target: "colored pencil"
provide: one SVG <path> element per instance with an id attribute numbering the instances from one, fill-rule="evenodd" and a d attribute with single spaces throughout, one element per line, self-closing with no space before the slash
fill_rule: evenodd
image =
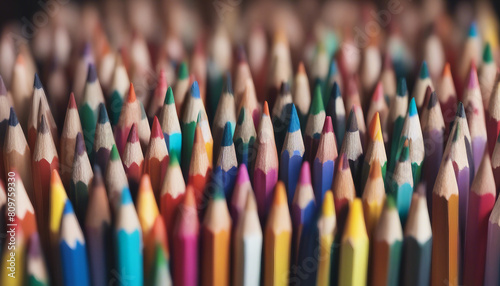
<path id="1" fill-rule="evenodd" d="M 183 109 L 184 103 L 186 99 L 186 96 L 189 91 L 190 84 L 189 79 L 189 74 L 187 64 L 185 61 L 181 62 L 178 69 L 177 80 L 174 86 L 175 102 L 176 110 L 177 114 L 181 114 L 181 112 Z"/>
<path id="2" fill-rule="evenodd" d="M 309 82 L 307 74 L 303 62 L 300 62 L 298 66 L 297 71 L 294 78 L 292 95 L 293 101 L 296 106 L 301 125 L 305 126 L 311 103 L 311 95 Z"/>
<path id="3" fill-rule="evenodd" d="M 453 162 L 449 157 L 445 157 L 442 163 L 434 186 L 432 204 L 432 230 L 433 236 L 431 281 L 431 285 L 440 285 L 444 282 L 453 285 L 458 285 L 459 277 L 459 251 L 460 247 L 459 224 L 459 191 L 454 171 Z"/>
<path id="4" fill-rule="evenodd" d="M 153 94 L 150 99 L 147 111 L 148 118 L 151 120 L 156 116 L 159 116 L 160 111 L 163 106 L 168 86 L 166 79 L 165 70 L 161 69 L 158 74 L 156 82 L 157 84 Z"/>
<path id="5" fill-rule="evenodd" d="M 31 82 L 31 78 L 32 72 L 30 74 L 27 60 L 23 54 L 19 53 L 17 56 L 14 67 L 12 71 L 12 79 L 10 85 L 10 91 L 12 95 L 12 100 L 13 106 L 19 115 L 21 125 L 24 130 L 27 130 L 27 122 L 29 114 L 30 108 L 30 100 L 32 93 L 32 87 L 29 83 Z"/>
<path id="6" fill-rule="evenodd" d="M 88 67 L 87 81 L 84 90 L 82 100 L 80 101 L 77 99 L 77 103 L 80 102 L 79 110 L 80 119 L 88 153 L 92 154 L 92 149 L 94 141 L 95 130 L 98 116 L 99 109 L 99 105 L 104 102 L 104 98 L 103 94 L 97 75 L 96 69 L 93 64 L 89 64 Z"/>
<path id="7" fill-rule="evenodd" d="M 144 276 L 147 282 L 154 264 L 156 246 L 154 242 L 153 227 L 158 216 L 160 216 L 151 182 L 149 175 L 144 174 L 141 179 L 137 199 L 137 214 L 142 230 L 142 239 L 144 247 L 143 253 Z M 162 222 L 164 228 L 164 223 Z"/>
<path id="8" fill-rule="evenodd" d="M 223 191 L 220 187 L 216 187 L 211 199 L 208 205 L 201 228 L 201 275 L 200 277 L 202 285 L 229 285 L 230 256 L 231 218 L 227 206 Z"/>
<path id="9" fill-rule="evenodd" d="M 130 191 L 133 199 L 136 199 L 139 184 L 143 171 L 144 159 L 139 140 L 137 128 L 137 125 L 134 123 L 131 128 L 128 136 L 127 143 L 123 152 L 122 159 L 123 166 L 128 180 L 128 183 L 130 187 Z"/>
<path id="10" fill-rule="evenodd" d="M 88 206 L 86 214 L 84 227 L 87 243 L 91 285 L 106 285 L 110 278 L 110 271 L 113 260 L 113 256 L 111 240 L 111 230 L 112 219 L 110 207 L 100 168 L 95 165 L 94 172 L 94 177 L 91 185 Z"/>
<path id="11" fill-rule="evenodd" d="M 170 267 L 168 250 L 160 243 L 156 241 L 155 246 L 155 250 L 154 257 L 153 268 L 150 273 L 149 282 L 153 285 L 172 285 L 172 280 L 170 271 Z M 156 219 L 158 223 L 155 223 L 155 226 L 159 225 L 163 225 L 163 221 L 160 216 Z"/>
<path id="12" fill-rule="evenodd" d="M 411 162 L 413 181 L 413 185 L 417 185 L 420 181 L 423 162 L 425 155 L 425 149 L 421 127 L 419 118 L 414 98 L 410 101 L 408 113 L 403 126 L 401 136 L 399 143 L 397 154 L 396 156 L 399 156 L 399 152 L 404 144 L 407 137 L 411 142 L 409 152 L 409 157 Z"/>
<path id="13" fill-rule="evenodd" d="M 329 190 L 325 192 L 319 217 L 317 222 L 317 226 L 319 234 L 319 257 L 316 280 L 316 285 L 321 286 L 325 286 L 330 285 L 331 281 L 335 279 L 330 270 L 332 265 L 334 241 L 337 231 L 337 227 L 333 197 L 333 191 Z"/>
<path id="14" fill-rule="evenodd" d="M 356 118 L 357 124 L 357 128 L 359 132 L 360 139 L 363 149 L 365 148 L 366 138 L 365 139 L 366 128 L 364 116 L 361 103 L 362 104 L 355 76 L 351 76 L 348 80 L 346 87 L 345 98 L 345 107 L 346 113 L 353 111 Z M 347 129 L 350 127 L 349 120 L 347 122 Z M 343 135 L 345 139 L 346 134 Z M 347 130 L 346 133 L 349 131 Z"/>
<path id="15" fill-rule="evenodd" d="M 162 184 L 164 181 L 169 162 L 169 155 L 158 118 L 155 115 L 153 122 L 151 136 L 145 156 L 144 165 L 144 173 L 149 175 L 154 194 L 157 202 L 159 205 L 160 200 Z"/>
<path id="16" fill-rule="evenodd" d="M 384 210 L 383 210 L 373 236 L 373 253 L 372 276 L 372 285 L 399 285 L 399 275 L 402 255 L 403 233 L 399 218 L 398 212 L 395 201 L 392 196 L 388 196 L 386 200 Z"/>
<path id="17" fill-rule="evenodd" d="M 118 150 L 123 157 L 128 137 L 133 125 L 136 124 L 138 128 L 138 138 L 141 148 L 145 150 L 148 144 L 151 133 L 149 125 L 145 126 L 141 122 L 144 117 L 147 121 L 147 117 L 143 115 L 143 108 L 136 95 L 133 84 L 131 82 L 128 95 L 125 102 L 124 102 L 121 110 L 120 117 L 114 129 L 114 136 Z"/>
<path id="18" fill-rule="evenodd" d="M 262 225 L 267 221 L 267 214 L 271 206 L 273 190 L 278 180 L 278 159 L 274 134 L 273 127 L 269 113 L 268 103 L 264 101 L 264 107 L 258 130 L 258 135 L 256 141 L 256 147 L 257 151 L 253 176 L 253 185 L 255 192 L 260 220 Z"/>
<path id="19" fill-rule="evenodd" d="M 99 112 L 98 121 L 96 127 L 95 136 L 95 140 L 93 146 L 93 158 L 91 157 L 91 162 L 100 167 L 104 174 L 106 172 L 106 168 L 109 161 L 112 146 L 116 144 L 115 141 L 112 129 L 105 106 L 102 103 L 99 107 Z"/>
<path id="20" fill-rule="evenodd" d="M 234 98 L 235 108 L 238 109 L 241 104 L 242 98 L 247 91 L 247 82 L 252 86 L 251 88 L 255 89 L 253 85 L 252 74 L 248 63 L 244 45 L 238 45 L 236 52 L 236 59 L 237 59 L 236 63 L 234 81 Z M 255 91 L 254 92 L 253 96 L 255 96 L 255 101 L 257 101 Z"/>
<path id="21" fill-rule="evenodd" d="M 363 209 L 364 216 L 368 237 L 372 238 L 377 225 L 384 206 L 385 196 L 384 180 L 382 176 L 382 170 L 378 161 L 374 161 L 370 169 L 370 173 L 368 177 L 362 197 Z"/>
<path id="22" fill-rule="evenodd" d="M 76 141 L 76 137 L 78 133 L 83 134 L 82 128 L 73 92 L 70 95 L 63 128 L 60 139 L 60 170 L 61 178 L 65 187 L 65 188 L 69 189 L 72 171 L 73 169 L 73 163 Z"/>
<path id="23" fill-rule="evenodd" d="M 326 116 L 329 116 L 331 119 L 334 132 L 337 144 L 337 148 L 339 148 L 338 144 L 342 144 L 346 126 L 346 119 L 345 115 L 346 113 L 343 100 L 340 92 L 340 88 L 337 82 L 334 82 L 332 90 L 330 96 L 329 100 L 326 106 Z"/>
<path id="24" fill-rule="evenodd" d="M 203 141 L 202 124 L 201 114 L 200 112 L 195 130 L 194 143 L 192 147 L 191 161 L 189 171 L 189 176 L 187 181 L 193 188 L 195 192 L 196 201 L 198 207 L 201 207 L 202 200 L 204 199 L 203 195 L 207 184 L 209 180 L 209 176 L 211 172 L 212 168 L 211 161 L 209 161 L 208 154 L 206 153 L 205 142 Z"/>
<path id="25" fill-rule="evenodd" d="M 143 243 L 141 227 L 137 214 L 134 207 L 131 195 L 128 189 L 126 187 L 121 194 L 121 204 L 117 213 L 114 228 L 114 242 L 116 254 L 116 270 L 119 276 L 126 280 L 128 285 L 143 285 Z"/>
<path id="26" fill-rule="evenodd" d="M 486 123 L 487 131 L 488 149 L 491 156 L 495 147 L 496 138 L 497 138 L 500 131 L 500 73 L 497 73 L 497 77 L 494 85 L 492 88 L 491 96 L 489 99 L 489 106 L 484 106 L 485 110 L 487 107 L 486 114 Z"/>
<path id="27" fill-rule="evenodd" d="M 281 85 L 280 90 L 272 109 L 272 121 L 273 125 L 276 148 L 278 150 L 282 150 L 288 126 L 291 119 L 289 115 L 292 107 L 293 100 L 291 95 L 289 83 L 283 82 Z"/>
<path id="28" fill-rule="evenodd" d="M 462 54 L 460 55 L 460 59 L 458 63 L 458 71 L 460 81 L 465 81 L 471 63 L 474 63 L 480 65 L 481 63 L 482 43 L 476 22 L 472 22 L 469 27 L 468 31 L 467 36 L 463 45 Z"/>
<path id="29" fill-rule="evenodd" d="M 232 283 L 236 286 L 256 286 L 260 285 L 261 267 L 261 260 L 263 237 L 258 215 L 256 201 L 253 192 L 250 190 L 245 193 L 247 198 L 244 198 L 244 207 L 241 211 L 236 223 L 233 215 L 233 225 L 235 226 L 233 239 L 232 260 L 234 264 L 234 271 Z M 242 164 L 240 170 L 246 168 Z M 233 197 L 233 202 L 236 195 L 236 191 Z"/>
<path id="30" fill-rule="evenodd" d="M 41 230 L 46 230 L 48 225 L 49 209 L 50 187 L 50 177 L 53 170 L 58 170 L 59 165 L 57 152 L 44 115 L 42 115 L 40 123 L 38 127 L 38 134 L 33 155 L 32 163 L 34 194 L 34 204 L 37 215 L 37 224 Z"/>
<path id="31" fill-rule="evenodd" d="M 15 218 L 17 222 L 22 225 L 23 232 L 26 238 L 30 239 L 32 235 L 37 232 L 37 225 L 35 212 L 32 204 L 28 196 L 23 184 L 22 180 L 16 171 L 14 175 L 15 183 Z M 6 220 L 10 223 L 11 219 L 10 220 L 11 216 Z M 9 194 L 7 195 L 10 197 L 13 195 Z M 8 186 L 12 186 L 11 184 L 7 184 Z M 12 200 L 8 200 L 8 201 L 12 202 Z"/>
<path id="32" fill-rule="evenodd" d="M 466 110 L 467 120 L 470 132 L 472 149 L 472 155 L 475 173 L 476 173 L 481 162 L 487 142 L 487 134 L 485 122 L 485 116 L 476 68 L 474 64 L 472 64 L 468 80 L 468 84 L 463 93 L 463 104 Z"/>
<path id="33" fill-rule="evenodd" d="M 429 285 L 430 281 L 432 244 L 432 232 L 425 194 L 425 190 L 413 193 L 412 201 L 406 225 L 404 230 L 403 251 L 403 256 L 401 274 L 401 282 L 405 285 L 416 285 L 420 286 Z"/>
<path id="34" fill-rule="evenodd" d="M 305 160 L 309 161 L 312 165 L 316 155 L 321 134 L 323 127 L 325 116 L 325 111 L 320 87 L 318 85 L 315 89 L 306 125 L 304 134 L 305 152 Z"/>
<path id="35" fill-rule="evenodd" d="M 381 168 L 382 174 L 382 179 L 385 179 L 387 163 L 387 157 L 385 151 L 383 135 L 379 113 L 377 111 L 371 120 L 369 127 L 369 140 L 362 167 L 361 185 L 361 189 L 365 190 L 365 185 L 369 175 L 372 164 L 376 161 L 378 162 Z"/>
<path id="36" fill-rule="evenodd" d="M 16 224 L 16 220 L 15 219 L 12 226 L 8 228 L 9 236 L 14 236 L 15 238 L 13 243 L 10 247 L 14 249 L 10 250 L 9 249 L 9 244 L 5 244 L 2 253 L 2 258 L 0 274 L 1 275 L 0 284 L 5 285 L 20 286 L 25 285 L 24 278 L 25 280 L 25 269 L 22 267 L 15 267 L 18 266 L 25 266 L 25 251 L 27 240 L 20 224 Z M 13 256 L 14 258 L 14 269 L 11 268 L 9 259 Z"/>
<path id="37" fill-rule="evenodd" d="M 288 285 L 289 278 L 288 275 L 290 263 L 291 251 L 292 225 L 287 202 L 285 185 L 281 182 L 278 182 L 274 192 L 274 196 L 264 233 L 264 249 L 263 266 L 264 276 L 263 284 L 267 286 L 276 285 Z"/>
<path id="38" fill-rule="evenodd" d="M 203 131 L 209 131 L 207 116 L 203 103 L 200 97 L 200 90 L 196 81 L 191 85 L 190 94 L 186 99 L 185 108 L 181 118 L 182 142 L 182 160 L 181 165 L 183 170 L 184 178 L 188 179 L 189 168 L 191 160 L 191 156 L 193 153 L 193 148 L 195 133 L 197 126 L 197 119 L 201 113 L 202 122 L 199 123 L 203 125 Z M 207 154 L 209 163 L 212 164 L 212 153 L 213 147 L 210 147 L 210 141 L 212 141 L 211 146 L 214 146 L 210 132 L 203 135 L 210 137 L 202 140 L 206 143 L 206 154 Z"/>
<path id="39" fill-rule="evenodd" d="M 64 285 L 90 285 L 87 251 L 85 238 L 77 220 L 70 201 L 66 201 L 61 219 L 60 232 L 60 238 L 59 243 L 62 267 Z"/>
<path id="40" fill-rule="evenodd" d="M 106 168 L 105 179 L 105 183 L 111 207 L 112 207 L 113 214 L 117 214 L 119 207 L 121 199 L 121 193 L 123 189 L 129 187 L 126 173 L 117 149 L 115 144 L 111 149 L 110 158 Z"/>
<path id="41" fill-rule="evenodd" d="M 281 28 L 274 31 L 271 50 L 269 55 L 267 55 L 267 59 L 271 61 L 267 75 L 267 85 L 267 97 L 269 100 L 269 104 L 272 109 L 274 105 L 281 86 L 283 82 L 288 82 L 292 76 L 292 67 L 290 51 L 287 35 L 284 30 Z"/>
<path id="42" fill-rule="evenodd" d="M 488 233 L 488 220 L 495 203 L 496 195 L 496 189 L 489 155 L 486 151 L 470 189 L 467 217 L 464 252 L 463 281 L 466 285 L 477 284 L 483 284 L 485 269 L 486 250 Z"/>
<path id="43" fill-rule="evenodd" d="M 289 116 L 290 120 L 279 162 L 279 177 L 280 181 L 284 182 L 287 190 L 288 202 L 290 206 L 293 200 L 296 187 L 305 150 L 301 132 L 299 118 L 294 104 L 292 104 L 291 113 Z"/>
<path id="44" fill-rule="evenodd" d="M 304 255 L 299 255 L 300 252 L 305 251 L 306 247 L 302 248 L 303 241 L 308 235 L 309 237 L 316 214 L 316 206 L 313 189 L 312 189 L 309 163 L 305 160 L 300 170 L 300 176 L 291 206 L 291 214 L 293 230 L 292 237 L 292 247 L 291 264 L 303 268 L 304 261 L 299 258 L 305 257 L 305 258 L 313 256 L 313 253 L 308 253 Z M 291 273 L 293 276 L 295 273 Z"/>
<path id="45" fill-rule="evenodd" d="M 382 132 L 383 142 L 387 143 L 389 139 L 389 134 L 387 134 L 387 127 L 389 108 L 385 99 L 383 86 L 382 82 L 378 82 L 373 93 L 367 114 L 365 118 L 366 122 L 366 125 L 370 126 L 370 122 L 371 123 L 375 114 L 375 113 L 379 113 L 381 129 Z M 370 140 L 369 136 L 367 139 Z"/>
<path id="46" fill-rule="evenodd" d="M 78 61 L 74 70 L 75 74 L 74 77 L 75 79 L 73 84 L 72 89 L 75 93 L 75 99 L 77 104 L 79 105 L 82 103 L 84 96 L 84 91 L 87 77 L 90 64 L 95 64 L 94 56 L 92 52 L 92 48 L 91 43 L 87 41 L 82 47 L 80 51 L 79 57 Z"/>
<path id="47" fill-rule="evenodd" d="M 115 65 L 112 77 L 111 88 L 111 94 L 107 97 L 109 114 L 110 121 L 113 126 L 117 124 L 119 119 L 123 103 L 125 96 L 129 89 L 130 83 L 126 68 L 123 62 L 123 51 L 122 51 L 116 55 Z"/>
<path id="48" fill-rule="evenodd" d="M 358 123 L 357 119 L 353 110 L 351 110 L 347 123 L 347 127 L 339 154 L 339 156 L 345 155 L 348 161 L 351 174 L 356 186 L 356 194 L 361 195 L 361 176 L 363 160 L 363 149 L 358 127 Z M 337 211 L 338 211 L 337 205 L 336 207 Z"/>
<path id="49" fill-rule="evenodd" d="M 333 88 L 336 83 L 339 90 L 339 91 L 342 90 L 342 82 L 343 82 L 341 73 L 338 66 L 337 61 L 333 56 L 330 61 L 329 72 L 328 71 L 327 81 L 330 93 L 330 97 L 333 93 Z"/>
<path id="50" fill-rule="evenodd" d="M 173 92 L 171 87 L 169 87 L 166 94 L 164 104 L 161 110 L 159 118 L 163 134 L 169 154 L 173 156 L 172 154 L 175 153 L 178 160 L 181 161 L 182 137 L 181 130 L 177 113 L 175 107 L 174 97 Z"/>
<path id="51" fill-rule="evenodd" d="M 49 285 L 49 276 L 47 267 L 40 240 L 38 233 L 34 233 L 30 238 L 26 256 L 26 278 L 25 285 L 36 285 L 40 286 Z"/>
<path id="52" fill-rule="evenodd" d="M 89 191 L 89 186 L 93 177 L 93 174 L 89 159 L 86 152 L 84 140 L 82 135 L 80 132 L 76 138 L 75 153 L 73 167 L 73 169 L 68 196 L 74 206 L 75 213 L 81 225 L 83 225 L 88 203 Z"/>
<path id="53" fill-rule="evenodd" d="M 174 224 L 174 230 L 172 235 L 174 248 L 172 254 L 173 259 L 172 268 L 173 279 L 174 285 L 179 285 L 194 286 L 198 285 L 198 255 L 199 233 L 199 224 L 194 189 L 188 185 L 183 201 L 179 207 L 179 211 Z"/>
<path id="54" fill-rule="evenodd" d="M 405 225 L 408 214 L 410 207 L 414 185 L 414 181 L 412 175 L 412 165 L 410 159 L 412 140 L 406 139 L 403 145 L 399 159 L 390 182 L 390 190 L 395 200 L 396 206 L 398 210 L 400 219 L 403 226 Z"/>
<path id="55" fill-rule="evenodd" d="M 452 76 L 450 65 L 449 63 L 446 63 L 441 77 L 440 82 L 437 88 L 437 93 L 442 111 L 445 124 L 445 134 L 448 135 L 450 131 L 452 122 L 453 122 L 457 108 L 457 94 Z"/>
<path id="56" fill-rule="evenodd" d="M 493 208 L 490 216 L 488 222 L 488 230 L 486 246 L 486 257 L 484 265 L 485 267 L 484 281 L 484 285 L 496 285 L 500 282 L 500 277 L 498 274 L 498 269 L 500 266 L 500 244 L 498 244 L 499 239 L 500 235 L 500 200 L 497 200 Z"/>
<path id="57" fill-rule="evenodd" d="M 233 133 L 231 129 L 231 123 L 228 121 L 225 126 L 220 148 L 219 155 L 215 169 L 222 174 L 222 183 L 224 194 L 228 201 L 230 201 L 232 197 L 232 193 L 234 188 L 238 171 L 238 164 L 234 147 L 233 142 Z"/>
<path id="58" fill-rule="evenodd" d="M 335 162 L 338 156 L 337 151 L 335 137 L 330 116 L 326 116 L 315 160 L 314 160 L 312 173 L 313 175 L 313 184 L 315 196 L 318 205 L 322 205 L 323 198 L 326 191 L 330 189 L 332 185 L 335 167 Z"/>
<path id="59" fill-rule="evenodd" d="M 51 280 L 58 285 L 62 285 L 63 279 L 59 242 L 59 236 L 61 223 L 64 209 L 66 204 L 69 200 L 58 172 L 54 170 L 51 175 L 50 194 L 50 203 L 49 226 L 49 233 L 43 232 L 40 233 L 40 237 L 48 260 L 53 262 L 52 267 L 49 268 L 51 276 Z"/>
<path id="60" fill-rule="evenodd" d="M 175 219 L 177 215 L 178 209 L 184 198 L 186 186 L 182 176 L 182 172 L 176 155 L 175 154 L 170 157 L 169 164 L 161 190 L 160 207 L 160 212 L 164 222 L 170 242 L 172 241 L 172 237 Z M 168 248 L 173 249 L 173 246 Z"/>
<path id="61" fill-rule="evenodd" d="M 239 110 L 238 120 L 237 120 L 233 138 L 237 159 L 239 164 L 244 164 L 248 170 L 253 170 L 253 164 L 255 156 L 255 139 L 257 136 L 254 123 L 253 116 L 249 103 L 249 95 L 246 91 L 241 100 L 241 106 Z"/>
<path id="62" fill-rule="evenodd" d="M 432 92 L 426 105 L 422 112 L 421 126 L 423 135 L 423 140 L 426 145 L 425 156 L 422 168 L 422 180 L 427 184 L 427 199 L 429 208 L 430 210 L 432 195 L 432 189 L 434 185 L 439 168 L 439 165 L 442 160 L 444 145 L 444 140 L 445 124 L 436 93 Z"/>
<path id="63" fill-rule="evenodd" d="M 362 203 L 360 199 L 354 199 L 351 204 L 345 225 L 345 230 L 343 231 L 340 249 L 340 264 L 338 285 L 342 286 L 351 285 L 365 285 L 367 280 L 368 257 L 369 249 L 369 243 L 364 221 L 363 214 Z"/>
<path id="64" fill-rule="evenodd" d="M 348 160 L 346 155 L 342 154 L 338 159 L 338 164 L 336 172 L 334 181 L 332 187 L 333 194 L 339 233 L 341 235 L 343 234 L 344 226 L 349 210 L 349 206 L 352 201 L 356 198 L 356 194 L 355 187 Z"/>
<path id="65" fill-rule="evenodd" d="M 240 217 L 244 214 L 245 208 L 247 204 L 248 199 L 247 198 L 250 191 L 253 195 L 253 191 L 247 168 L 244 164 L 239 166 L 235 185 L 233 190 L 233 194 L 231 200 L 229 204 L 229 209 L 233 222 L 233 230 L 237 229 L 236 228 L 236 224 L 240 221 Z"/>
<path id="66" fill-rule="evenodd" d="M 415 101 L 417 109 L 420 110 L 423 108 L 425 100 L 425 95 L 427 87 L 428 86 L 430 86 L 432 90 L 434 90 L 434 86 L 431 78 L 430 77 L 428 68 L 427 63 L 426 61 L 423 61 L 421 66 L 420 69 L 418 78 L 416 80 L 412 94 L 412 98 L 415 98 Z"/>
<path id="67" fill-rule="evenodd" d="M 20 124 L 13 108 L 11 106 L 8 124 L 5 135 L 3 152 L 4 168 L 5 172 L 8 172 L 12 170 L 17 170 L 23 182 L 29 197 L 31 201 L 34 201 L 34 193 L 32 172 L 31 155 L 30 149 L 27 142 Z"/>
<path id="68" fill-rule="evenodd" d="M 44 114 L 48 124 L 55 144 L 59 147 L 59 143 L 57 127 L 54 119 L 50 110 L 46 95 L 38 74 L 35 74 L 33 89 L 33 93 L 31 97 L 31 106 L 29 115 L 27 128 L 28 142 L 30 150 L 34 150 L 35 143 L 37 136 L 37 132 L 39 119 L 43 113 Z"/>
<path id="69" fill-rule="evenodd" d="M 403 126 L 408 108 L 408 92 L 405 78 L 399 78 L 397 87 L 397 91 L 396 95 L 392 100 L 390 104 L 389 117 L 388 128 L 388 132 L 391 136 L 390 145 L 387 146 L 387 149 L 390 150 L 389 162 L 389 173 L 393 173 L 395 166 L 397 153 L 397 149 L 399 142 L 399 138 L 402 132 Z"/>
<path id="70" fill-rule="evenodd" d="M 229 73 L 225 76 L 225 82 L 222 94 L 219 101 L 214 118 L 212 125 L 214 144 L 213 158 L 217 161 L 219 158 L 219 154 L 221 149 L 223 145 L 221 145 L 225 134 L 225 127 L 229 122 L 229 126 L 231 133 L 231 142 L 232 140 L 232 134 L 234 134 L 236 123 L 235 101 L 232 88 L 231 77 Z"/>
<path id="71" fill-rule="evenodd" d="M 444 151 L 443 158 L 448 156 L 454 166 L 455 174 L 459 195 L 459 225 L 460 241 L 464 243 L 465 235 L 466 214 L 468 207 L 470 185 L 473 179 L 474 171 L 474 166 L 472 158 L 471 139 L 466 119 L 466 116 L 463 104 L 459 101 L 456 117 L 450 132 L 450 135 Z"/>
<path id="72" fill-rule="evenodd" d="M 9 120 L 11 104 L 8 96 L 6 87 L 4 82 L 2 76 L 0 76 L 0 139 L 0 155 L 0 179 L 3 179 L 5 182 L 5 174 L 3 154 L 4 147 L 7 129 Z"/>
<path id="73" fill-rule="evenodd" d="M 483 61 L 479 69 L 479 83 L 481 91 L 482 98 L 485 109 L 489 106 L 490 96 L 494 87 L 496 81 L 497 71 L 497 64 L 496 66 L 490 42 L 487 42 L 484 47 L 482 57 Z"/>

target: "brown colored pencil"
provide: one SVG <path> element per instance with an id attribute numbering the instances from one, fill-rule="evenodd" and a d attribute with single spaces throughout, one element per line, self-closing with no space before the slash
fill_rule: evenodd
<path id="1" fill-rule="evenodd" d="M 73 161 L 76 142 L 76 137 L 78 133 L 82 133 L 82 128 L 78 111 L 75 100 L 74 94 L 72 92 L 70 95 L 63 128 L 62 131 L 60 141 L 60 171 L 61 179 L 66 189 L 69 189 L 69 183 L 70 183 L 73 166 Z"/>

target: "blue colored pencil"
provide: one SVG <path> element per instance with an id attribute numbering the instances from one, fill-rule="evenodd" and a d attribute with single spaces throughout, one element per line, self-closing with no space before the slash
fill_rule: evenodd
<path id="1" fill-rule="evenodd" d="M 318 150 L 313 165 L 313 184 L 315 196 L 318 205 L 322 205 L 323 197 L 327 190 L 331 189 L 334 173 L 335 162 L 338 156 L 334 132 L 332 125 L 332 120 L 330 116 L 326 116 L 318 147 Z"/>
<path id="2" fill-rule="evenodd" d="M 90 285 L 89 277 L 89 272 L 87 254 L 85 239 L 77 219 L 70 201 L 66 201 L 61 222 L 59 245 L 63 275 L 63 279 L 64 285 L 83 286 Z"/>
<path id="3" fill-rule="evenodd" d="M 290 121 L 282 150 L 279 171 L 279 180 L 284 182 L 288 195 L 288 202 L 290 206 L 293 200 L 301 166 L 305 149 L 302 137 L 299 118 L 294 104 L 292 104 L 290 117 Z"/>
<path id="4" fill-rule="evenodd" d="M 232 138 L 233 138 L 233 128 L 232 124 L 228 121 L 225 125 L 221 141 L 221 145 L 219 150 L 219 154 L 215 170 L 221 174 L 222 180 L 222 184 L 225 195 L 229 202 L 230 198 L 231 199 L 238 171 L 238 164 L 235 150 Z"/>

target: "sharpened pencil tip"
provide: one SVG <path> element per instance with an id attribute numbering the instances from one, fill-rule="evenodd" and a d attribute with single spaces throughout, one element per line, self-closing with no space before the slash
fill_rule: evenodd
<path id="1" fill-rule="evenodd" d="M 414 116 L 418 113 L 417 110 L 415 99 L 414 97 L 413 97 L 410 102 L 409 109 L 409 113 L 410 117 Z"/>
<path id="2" fill-rule="evenodd" d="M 178 74 L 178 78 L 180 79 L 184 79 L 188 78 L 189 75 L 188 70 L 187 63 L 182 61 L 179 67 Z"/>
<path id="3" fill-rule="evenodd" d="M 456 115 L 458 117 L 465 118 L 466 114 L 465 116 L 465 109 L 463 104 L 461 101 L 459 102 L 458 103 Z"/>
<path id="4" fill-rule="evenodd" d="M 99 106 L 98 123 L 101 124 L 105 124 L 105 123 L 109 122 L 109 120 L 105 105 L 102 103 L 100 103 Z"/>
<path id="5" fill-rule="evenodd" d="M 96 81 L 97 79 L 97 74 L 96 69 L 94 64 L 90 63 L 89 62 L 88 67 L 87 82 L 90 83 L 92 83 Z"/>
<path id="6" fill-rule="evenodd" d="M 420 73 L 420 79 L 424 79 L 429 77 L 429 73 L 428 68 L 426 61 L 423 61 L 421 66 Z"/>
<path id="7" fill-rule="evenodd" d="M 35 73 L 34 78 L 34 87 L 35 89 L 39 89 L 43 88 L 42 85 L 41 81 L 37 73 Z"/>
<path id="8" fill-rule="evenodd" d="M 397 86 L 397 96 L 401 97 L 405 97 L 407 94 L 408 93 L 407 88 L 406 79 L 404 77 L 400 77 L 402 78 L 399 78 Z"/>
<path id="9" fill-rule="evenodd" d="M 275 187 L 273 203 L 273 205 L 280 205 L 285 204 L 287 203 L 287 199 L 286 190 L 284 183 L 282 181 L 278 181 Z"/>
<path id="10" fill-rule="evenodd" d="M 49 132 L 49 128 L 44 114 L 42 114 L 41 117 L 40 124 L 38 128 L 38 133 L 40 133 L 45 134 Z"/>
<path id="11" fill-rule="evenodd" d="M 436 92 L 434 91 L 432 92 L 431 93 L 429 98 L 428 107 L 427 105 L 428 110 L 432 109 L 438 102 L 438 98 Z"/>
<path id="12" fill-rule="evenodd" d="M 153 120 L 152 128 L 151 129 L 151 138 L 159 138 L 164 139 L 163 134 L 163 130 L 162 132 L 161 126 L 157 117 L 155 116 Z"/>
<path id="13" fill-rule="evenodd" d="M 230 122 L 226 122 L 223 133 L 223 135 L 221 144 L 223 147 L 227 147 L 232 145 L 233 143 L 233 136 L 232 132 L 231 123 Z"/>
<path id="14" fill-rule="evenodd" d="M 111 149 L 110 156 L 110 160 L 113 161 L 120 159 L 119 153 L 115 144 L 114 143 Z"/>
<path id="15" fill-rule="evenodd" d="M 233 92 L 231 76 L 230 71 L 226 72 L 223 91 L 225 93 L 233 94 Z"/>
<path id="16" fill-rule="evenodd" d="M 9 125 L 15 127 L 13 126 L 17 126 L 19 122 L 16 114 L 13 107 L 11 107 L 10 110 L 9 121 Z"/>
<path id="17" fill-rule="evenodd" d="M 488 42 L 487 42 L 484 49 L 483 54 L 483 61 L 486 63 L 492 63 L 494 61 L 492 52 L 490 43 Z"/>
<path id="18" fill-rule="evenodd" d="M 198 83 L 197 81 L 194 81 L 190 89 L 190 93 L 193 98 L 200 98 L 200 92 L 199 88 Z"/>
<path id="19" fill-rule="evenodd" d="M 129 188 L 128 187 L 124 187 L 122 191 L 121 198 L 121 200 L 122 206 L 127 205 L 132 203 L 132 199 Z"/>
<path id="20" fill-rule="evenodd" d="M 348 121 L 347 120 L 348 131 L 351 132 L 357 132 L 358 130 L 358 125 L 356 116 L 354 110 L 354 108 L 352 108 L 349 114 Z"/>
<path id="21" fill-rule="evenodd" d="M 134 143 L 139 141 L 137 130 L 137 126 L 135 122 L 132 126 L 128 135 L 127 142 Z"/>
<path id="22" fill-rule="evenodd" d="M 76 139 L 75 149 L 75 153 L 78 155 L 82 155 L 86 150 L 85 141 L 83 137 L 82 133 L 78 132 Z"/>
<path id="23" fill-rule="evenodd" d="M 289 121 L 288 132 L 291 133 L 292 133 L 300 129 L 300 123 L 296 109 L 295 104 L 292 104 L 291 110 L 290 123 Z"/>
<path id="24" fill-rule="evenodd" d="M 311 184 L 311 173 L 310 166 L 308 161 L 304 161 L 301 168 L 299 180 L 299 183 L 303 185 L 306 184 Z"/>
<path id="25" fill-rule="evenodd" d="M 166 93 L 164 104 L 171 105 L 169 104 L 173 104 L 175 103 L 174 98 L 173 91 L 171 86 L 169 86 Z"/>

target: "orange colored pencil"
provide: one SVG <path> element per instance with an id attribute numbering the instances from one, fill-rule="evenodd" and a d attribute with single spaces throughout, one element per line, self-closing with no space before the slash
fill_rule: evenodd
<path id="1" fill-rule="evenodd" d="M 203 139 L 202 129 L 201 124 L 201 112 L 198 117 L 198 120 L 195 131 L 194 142 L 192 150 L 191 161 L 189 169 L 189 173 L 188 184 L 193 186 L 195 192 L 196 202 L 199 207 L 203 198 L 203 194 L 207 183 L 209 179 L 208 177 L 211 171 L 211 164 L 208 156 L 206 152 L 205 143 Z"/>

